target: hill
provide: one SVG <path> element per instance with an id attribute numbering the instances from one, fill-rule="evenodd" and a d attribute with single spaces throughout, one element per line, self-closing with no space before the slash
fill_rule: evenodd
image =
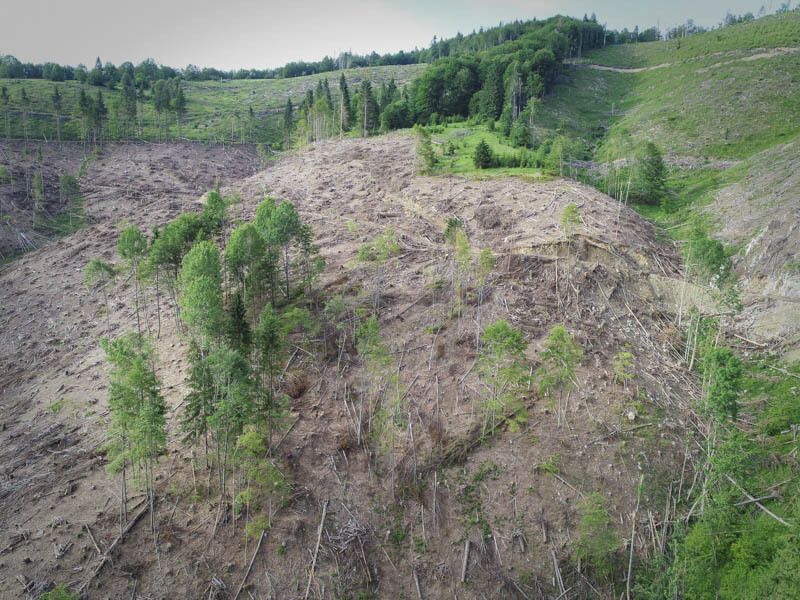
<path id="1" fill-rule="evenodd" d="M 286 430 L 276 455 L 294 493 L 277 512 L 250 580 L 254 590 L 290 596 L 307 561 L 323 504 L 328 514 L 315 579 L 342 594 L 409 595 L 417 584 L 433 597 L 459 587 L 463 544 L 471 545 L 463 596 L 476 597 L 501 585 L 508 593 L 548 593 L 554 551 L 567 587 L 584 585 L 567 560 L 586 497 L 598 490 L 609 525 L 628 518 L 635 499 L 639 461 L 649 461 L 648 489 L 641 507 L 661 508 L 665 481 L 674 479 L 685 449 L 670 442 L 680 438 L 687 376 L 669 348 L 669 330 L 662 329 L 660 310 L 676 311 L 674 300 L 654 293 L 649 278 L 680 280 L 673 250 L 655 242 L 653 229 L 631 211 L 585 186 L 564 179 L 535 185 L 512 179 L 485 181 L 414 176 L 414 138 L 398 134 L 367 140 L 333 141 L 279 160 L 255 175 L 223 184 L 222 193 L 241 199 L 230 207 L 232 222 L 249 221 L 264 193 L 292 201 L 311 227 L 327 264 L 320 283 L 321 301 L 345 311 L 343 346 L 330 352 L 299 338 L 282 385 L 303 381 L 292 395 Z M 124 219 L 146 230 L 195 205 L 190 198 L 139 189 L 134 171 L 132 180 L 120 183 L 131 195 L 147 197 L 145 206 L 87 194 L 88 228 L 18 259 L 3 272 L 3 405 L 7 407 L 2 446 L 7 476 L 3 489 L 4 537 L 11 536 L 1 576 L 26 572 L 29 582 L 63 581 L 59 574 L 92 562 L 95 549 L 81 524 L 86 521 L 99 544 L 107 545 L 118 534 L 113 485 L 97 452 L 107 416 L 105 367 L 95 340 L 109 332 L 135 328 L 133 287 L 121 281 L 109 289 L 110 301 L 81 292 L 82 265 L 93 255 L 113 260 L 116 224 Z M 123 572 L 135 572 L 139 594 L 167 588 L 184 597 L 200 596 L 215 576 L 231 589 L 244 575 L 243 530 L 218 521 L 218 496 L 193 486 L 192 453 L 177 443 L 177 423 L 186 390 L 186 342 L 170 319 L 162 317 L 158 370 L 170 412 L 169 458 L 159 465 L 157 519 L 162 538 L 158 568 L 144 527 L 126 538 L 113 565 L 93 580 L 88 568 L 79 575 L 92 594 L 128 595 L 131 584 Z M 480 328 L 502 318 L 525 335 L 525 360 L 540 363 L 543 344 L 554 325 L 564 323 L 585 354 L 575 376 L 579 384 L 566 401 L 530 389 L 524 396 L 525 429 L 481 436 L 486 380 L 478 363 Z M 345 342 L 377 295 L 380 335 L 391 358 L 391 371 L 409 417 L 390 448 L 371 436 L 357 444 L 351 423 L 370 377 L 366 353 Z M 497 256 L 479 301 L 471 266 L 458 267 L 444 230 L 451 219 L 460 219 L 473 258 L 485 247 Z M 102 188 L 103 164 L 124 162 L 128 146 L 110 147 L 85 172 L 83 185 Z M 397 245 L 383 266 L 358 257 L 388 233 Z M 557 224 L 568 203 L 579 205 L 583 220 L 569 241 Z M 626 348 L 633 358 L 634 378 L 614 381 L 612 357 Z M 453 309 L 456 268 L 466 268 L 470 292 L 457 314 Z M 163 146 L 132 155 L 132 165 L 160 164 Z M 614 555 L 621 542 L 623 526 L 600 558 Z M 72 540 L 75 549 L 53 558 L 52 544 L 65 547 Z M 154 302 L 148 302 L 146 321 L 155 326 Z M 39 537 L 42 519 L 53 525 Z M 662 380 L 667 364 L 675 380 Z M 162 314 L 172 311 L 162 296 Z M 174 146 L 172 164 L 183 151 Z"/>
<path id="2" fill-rule="evenodd" d="M 0 270 L 0 597 L 37 596 L 59 584 L 86 597 L 523 598 L 793 598 L 800 589 L 800 478 L 798 468 L 800 275 L 797 259 L 800 11 L 791 11 L 679 39 L 603 47 L 595 19 L 514 23 L 431 45 L 431 65 L 348 70 L 353 106 L 322 84 L 325 74 L 284 80 L 184 81 L 190 110 L 181 128 L 207 142 L 94 143 L 13 140 L 0 143 L 3 248 L 29 246 Z M 144 136 L 173 138 L 178 129 L 145 106 Z M 291 127 L 270 129 L 289 98 L 301 105 Z M 289 152 L 241 142 L 264 134 L 297 146 Z M 50 131 L 53 114 L 36 119 L 14 112 L 18 125 Z M 26 81 L 31 93 L 44 110 L 52 83 Z M 79 91 L 67 81 L 60 89 L 73 104 Z M 414 130 L 375 134 L 415 124 Z"/>
<path id="3" fill-rule="evenodd" d="M 125 123 L 121 116 L 122 91 L 87 86 L 76 81 L 54 82 L 38 79 L 0 79 L 0 86 L 5 86 L 9 94 L 8 131 L 11 137 L 20 138 L 27 136 L 32 140 L 57 140 L 56 114 L 52 100 L 53 90 L 57 88 L 62 97 L 61 122 L 61 137 L 66 140 L 79 140 L 83 138 L 83 125 L 78 104 L 80 89 L 86 90 L 93 98 L 99 89 L 103 95 L 109 111 L 105 134 L 109 140 L 133 137 L 146 140 L 181 139 L 186 140 L 233 143 L 276 142 L 282 139 L 283 113 L 288 99 L 299 106 L 307 91 L 314 89 L 320 80 L 329 79 L 333 87 L 337 84 L 340 72 L 279 79 L 238 79 L 222 81 L 186 81 L 182 83 L 186 98 L 186 114 L 182 117 L 180 127 L 173 110 L 159 115 L 151 102 L 139 100 L 136 123 Z M 377 86 L 394 79 L 401 87 L 425 68 L 424 64 L 356 68 L 343 71 L 349 86 L 354 88 L 365 79 Z M 23 88 L 31 102 L 24 114 L 21 98 Z"/>

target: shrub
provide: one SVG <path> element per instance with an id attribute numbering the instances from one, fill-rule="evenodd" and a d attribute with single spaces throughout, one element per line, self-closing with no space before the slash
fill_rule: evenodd
<path id="1" fill-rule="evenodd" d="M 578 506 L 580 521 L 578 528 L 578 536 L 573 543 L 573 554 L 576 559 L 592 567 L 596 574 L 600 577 L 608 577 L 611 573 L 613 555 L 620 545 L 620 541 L 612 527 L 606 504 L 606 499 L 598 493 L 591 493 Z"/>

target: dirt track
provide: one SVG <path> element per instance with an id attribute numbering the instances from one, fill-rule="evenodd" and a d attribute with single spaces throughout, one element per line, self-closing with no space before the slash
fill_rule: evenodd
<path id="1" fill-rule="evenodd" d="M 243 200 L 232 208 L 234 218 L 249 218 L 265 194 L 293 201 L 312 226 L 328 264 L 321 282 L 329 295 L 381 288 L 383 334 L 395 355 L 398 375 L 407 392 L 414 444 L 407 437 L 400 441 L 404 466 L 433 454 L 432 424 L 441 417 L 445 439 L 456 440 L 467 434 L 475 421 L 481 383 L 474 371 L 476 326 L 503 317 L 525 332 L 533 362 L 551 325 L 564 322 L 585 351 L 578 384 L 559 426 L 553 405 L 531 393 L 529 427 L 520 434 L 506 433 L 474 450 L 463 465 L 438 472 L 438 513 L 432 516 L 429 487 L 417 498 L 393 499 L 386 472 L 377 477 L 364 452 L 342 452 L 340 434 L 348 425 L 341 392 L 360 381 L 359 357 L 347 355 L 344 377 L 335 377 L 331 365 L 301 357 L 292 366 L 307 378 L 307 389 L 291 406 L 297 421 L 280 449 L 296 490 L 292 503 L 277 517 L 250 578 L 256 593 L 292 598 L 303 585 L 322 500 L 331 499 L 328 532 L 343 532 L 351 518 L 363 526 L 363 559 L 326 542 L 317 569 L 319 581 L 333 594 L 342 585 L 374 587 L 380 597 L 414 596 L 414 571 L 428 597 L 480 597 L 508 584 L 505 573 L 532 573 L 528 594 L 550 594 L 551 547 L 564 559 L 575 522 L 575 505 L 584 493 L 597 490 L 609 497 L 613 518 L 626 530 L 641 468 L 661 484 L 678 478 L 687 422 L 684 407 L 693 384 L 674 359 L 667 311 L 648 284 L 651 274 L 669 279 L 679 276 L 675 252 L 656 243 L 653 229 L 635 214 L 594 190 L 564 179 L 535 185 L 516 179 L 481 181 L 414 176 L 414 140 L 401 134 L 372 139 L 336 141 L 281 159 L 251 177 L 255 162 L 251 154 L 209 148 L 200 157 L 186 148 L 154 147 L 129 156 L 110 150 L 87 172 L 88 211 L 95 225 L 23 257 L 0 274 L 0 363 L 3 421 L 0 433 L 0 597 L 18 597 L 17 574 L 33 582 L 82 582 L 96 563 L 95 551 L 82 526 L 87 522 L 102 547 L 116 536 L 116 482 L 104 472 L 98 451 L 106 414 L 104 365 L 96 340 L 106 334 L 102 299 L 88 293 L 81 284 L 83 264 L 93 255 L 112 258 L 118 221 L 129 220 L 147 229 L 193 207 L 195 199 L 222 174 L 225 193 L 238 192 Z M 189 500 L 188 452 L 173 441 L 158 478 L 163 549 L 157 564 L 146 531 L 132 531 L 115 560 L 89 588 L 89 597 L 129 597 L 133 588 L 150 597 L 200 597 L 215 575 L 235 590 L 246 565 L 241 532 L 222 526 L 204 551 L 217 510 L 213 499 Z M 462 218 L 473 249 L 489 247 L 500 257 L 486 304 L 467 306 L 461 319 L 453 319 L 446 293 L 452 257 L 441 232 L 450 216 Z M 159 350 L 166 397 L 174 411 L 183 399 L 183 343 L 166 317 Z M 465 488 L 477 467 L 491 463 L 498 467 L 490 482 L 476 491 L 490 520 L 495 548 L 485 547 L 478 531 L 466 526 L 461 506 Z M 381 276 L 355 260 L 359 246 L 390 227 L 397 232 L 402 251 Z M 133 327 L 129 290 L 122 283 L 112 291 L 112 331 Z M 636 356 L 636 377 L 629 389 L 613 382 L 610 360 L 622 348 Z M 558 223 L 565 204 L 578 204 L 583 221 L 573 242 L 567 244 Z M 464 538 L 482 549 L 471 557 L 469 589 L 458 583 Z M 389 530 L 398 527 L 426 547 L 389 544 Z M 650 435 L 622 434 L 632 418 Z M 663 510 L 655 487 L 642 502 Z M 556 460 L 559 479 L 536 467 Z M 61 558 L 54 558 L 54 544 L 71 544 Z M 527 533 L 520 553 L 516 529 Z M 431 293 L 437 281 L 445 281 L 442 294 Z M 401 514 L 385 508 L 401 503 Z"/>

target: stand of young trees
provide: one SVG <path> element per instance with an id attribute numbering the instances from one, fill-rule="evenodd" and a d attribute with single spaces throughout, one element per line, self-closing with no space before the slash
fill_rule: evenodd
<path id="1" fill-rule="evenodd" d="M 110 469 L 121 475 L 121 527 L 127 519 L 127 483 L 131 473 L 144 482 L 150 502 L 154 503 L 153 467 L 166 445 L 165 406 L 160 391 L 152 338 L 160 336 L 162 293 L 166 289 L 174 304 L 176 325 L 188 340 L 190 361 L 189 388 L 181 419 L 184 442 L 202 454 L 192 469 L 202 464 L 209 468 L 208 492 L 213 471 L 220 500 L 250 511 L 263 494 L 284 493 L 288 488 L 279 466 L 271 457 L 274 432 L 280 428 L 286 415 L 286 397 L 282 390 L 283 369 L 294 342 L 291 335 L 310 325 L 307 307 L 314 283 L 323 266 L 310 230 L 290 203 L 266 199 L 257 209 L 254 221 L 236 227 L 220 251 L 226 219 L 226 200 L 216 191 L 210 193 L 202 213 L 185 213 L 148 237 L 134 225 L 124 227 L 119 238 L 118 253 L 133 285 L 137 331 L 103 342 L 111 369 L 109 451 Z M 106 289 L 117 270 L 94 258 L 87 267 L 87 283 Z"/>

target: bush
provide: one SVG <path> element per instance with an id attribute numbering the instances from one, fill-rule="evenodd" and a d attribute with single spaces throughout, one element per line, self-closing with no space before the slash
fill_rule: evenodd
<path id="1" fill-rule="evenodd" d="M 741 362 L 729 348 L 719 347 L 709 351 L 704 360 L 704 369 L 709 382 L 708 390 L 706 398 L 707 408 L 718 418 L 735 420 L 738 414 L 738 400 L 742 370 Z"/>
<path id="2" fill-rule="evenodd" d="M 13 179 L 12 175 L 8 167 L 4 165 L 0 165 L 0 184 L 5 184 L 12 183 Z"/>
<path id="3" fill-rule="evenodd" d="M 78 594 L 72 592 L 63 584 L 48 592 L 39 596 L 39 600 L 78 600 Z"/>
<path id="4" fill-rule="evenodd" d="M 620 541 L 612 527 L 606 504 L 606 499 L 598 493 L 591 493 L 579 505 L 580 522 L 578 528 L 578 537 L 573 543 L 573 554 L 575 558 L 592 567 L 596 574 L 600 577 L 607 577 L 611 574 L 613 556 L 620 545 Z"/>

